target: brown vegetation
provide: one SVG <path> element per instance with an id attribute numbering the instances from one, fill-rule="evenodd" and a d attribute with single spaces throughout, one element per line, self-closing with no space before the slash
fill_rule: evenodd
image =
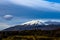
<path id="1" fill-rule="evenodd" d="M 3 40 L 11 40 L 16 38 L 16 40 L 18 39 L 26 39 L 29 40 L 29 39 L 34 40 L 35 38 L 36 40 L 40 40 L 41 39 L 41 40 L 53 40 L 53 39 L 60 40 L 59 38 L 60 38 L 60 30 L 24 30 L 24 31 L 0 31 L 0 38 L 1 40 L 3 39 Z M 13 38 L 11 39 L 11 38 Z M 10 38 L 10 39 L 9 39 Z"/>

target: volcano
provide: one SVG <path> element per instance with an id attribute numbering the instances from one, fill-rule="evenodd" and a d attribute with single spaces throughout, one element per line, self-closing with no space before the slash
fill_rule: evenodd
<path id="1" fill-rule="evenodd" d="M 60 21 L 58 20 L 33 20 L 31 21 L 30 21 L 23 23 L 19 25 L 14 26 L 9 28 L 4 29 L 3 31 L 15 31 L 28 30 L 52 30 L 59 29 L 60 27 Z"/>

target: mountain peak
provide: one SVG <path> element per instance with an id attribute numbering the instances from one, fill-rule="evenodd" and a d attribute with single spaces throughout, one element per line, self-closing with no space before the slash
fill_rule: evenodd
<path id="1" fill-rule="evenodd" d="M 42 24 L 47 25 L 45 24 L 46 20 L 45 21 L 43 20 L 31 20 L 33 21 L 29 21 L 22 24 L 23 25 L 27 24 L 25 25 L 31 25 L 35 24 L 40 25 L 44 25 Z"/>
<path id="2" fill-rule="evenodd" d="M 31 20 L 33 21 L 29 21 L 21 24 L 22 25 L 31 25 L 35 24 L 40 25 L 46 25 L 53 24 L 57 25 L 55 24 L 60 24 L 60 20 Z"/>
<path id="3" fill-rule="evenodd" d="M 6 29 L 3 31 L 8 30 L 6 31 L 11 30 L 9 31 L 13 30 L 11 31 L 16 30 L 32 30 L 36 29 L 47 30 L 54 30 L 60 28 L 60 20 L 31 20 L 33 21 L 29 21 L 24 23 L 23 24 L 12 27 Z"/>

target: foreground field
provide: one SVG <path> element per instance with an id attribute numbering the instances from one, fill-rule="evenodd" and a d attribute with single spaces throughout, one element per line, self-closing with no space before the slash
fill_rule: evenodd
<path id="1" fill-rule="evenodd" d="M 1 31 L 0 34 L 0 40 L 60 40 L 60 30 L 48 30 L 50 31 L 42 30 L 25 30 L 23 31 Z"/>
<path id="2" fill-rule="evenodd" d="M 28 36 L 21 36 L 15 35 L 17 36 L 11 36 L 7 38 L 1 39 L 4 40 L 60 40 L 60 38 L 53 37 L 41 36 L 32 36 L 34 35 Z"/>

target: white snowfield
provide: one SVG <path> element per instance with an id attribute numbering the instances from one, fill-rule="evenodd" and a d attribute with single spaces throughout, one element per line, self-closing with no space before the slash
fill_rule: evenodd
<path id="1" fill-rule="evenodd" d="M 55 25 L 60 24 L 60 20 L 31 20 L 33 21 L 29 21 L 21 24 L 22 25 L 34 25 L 32 24 L 40 25 L 44 25 L 55 24 Z"/>

